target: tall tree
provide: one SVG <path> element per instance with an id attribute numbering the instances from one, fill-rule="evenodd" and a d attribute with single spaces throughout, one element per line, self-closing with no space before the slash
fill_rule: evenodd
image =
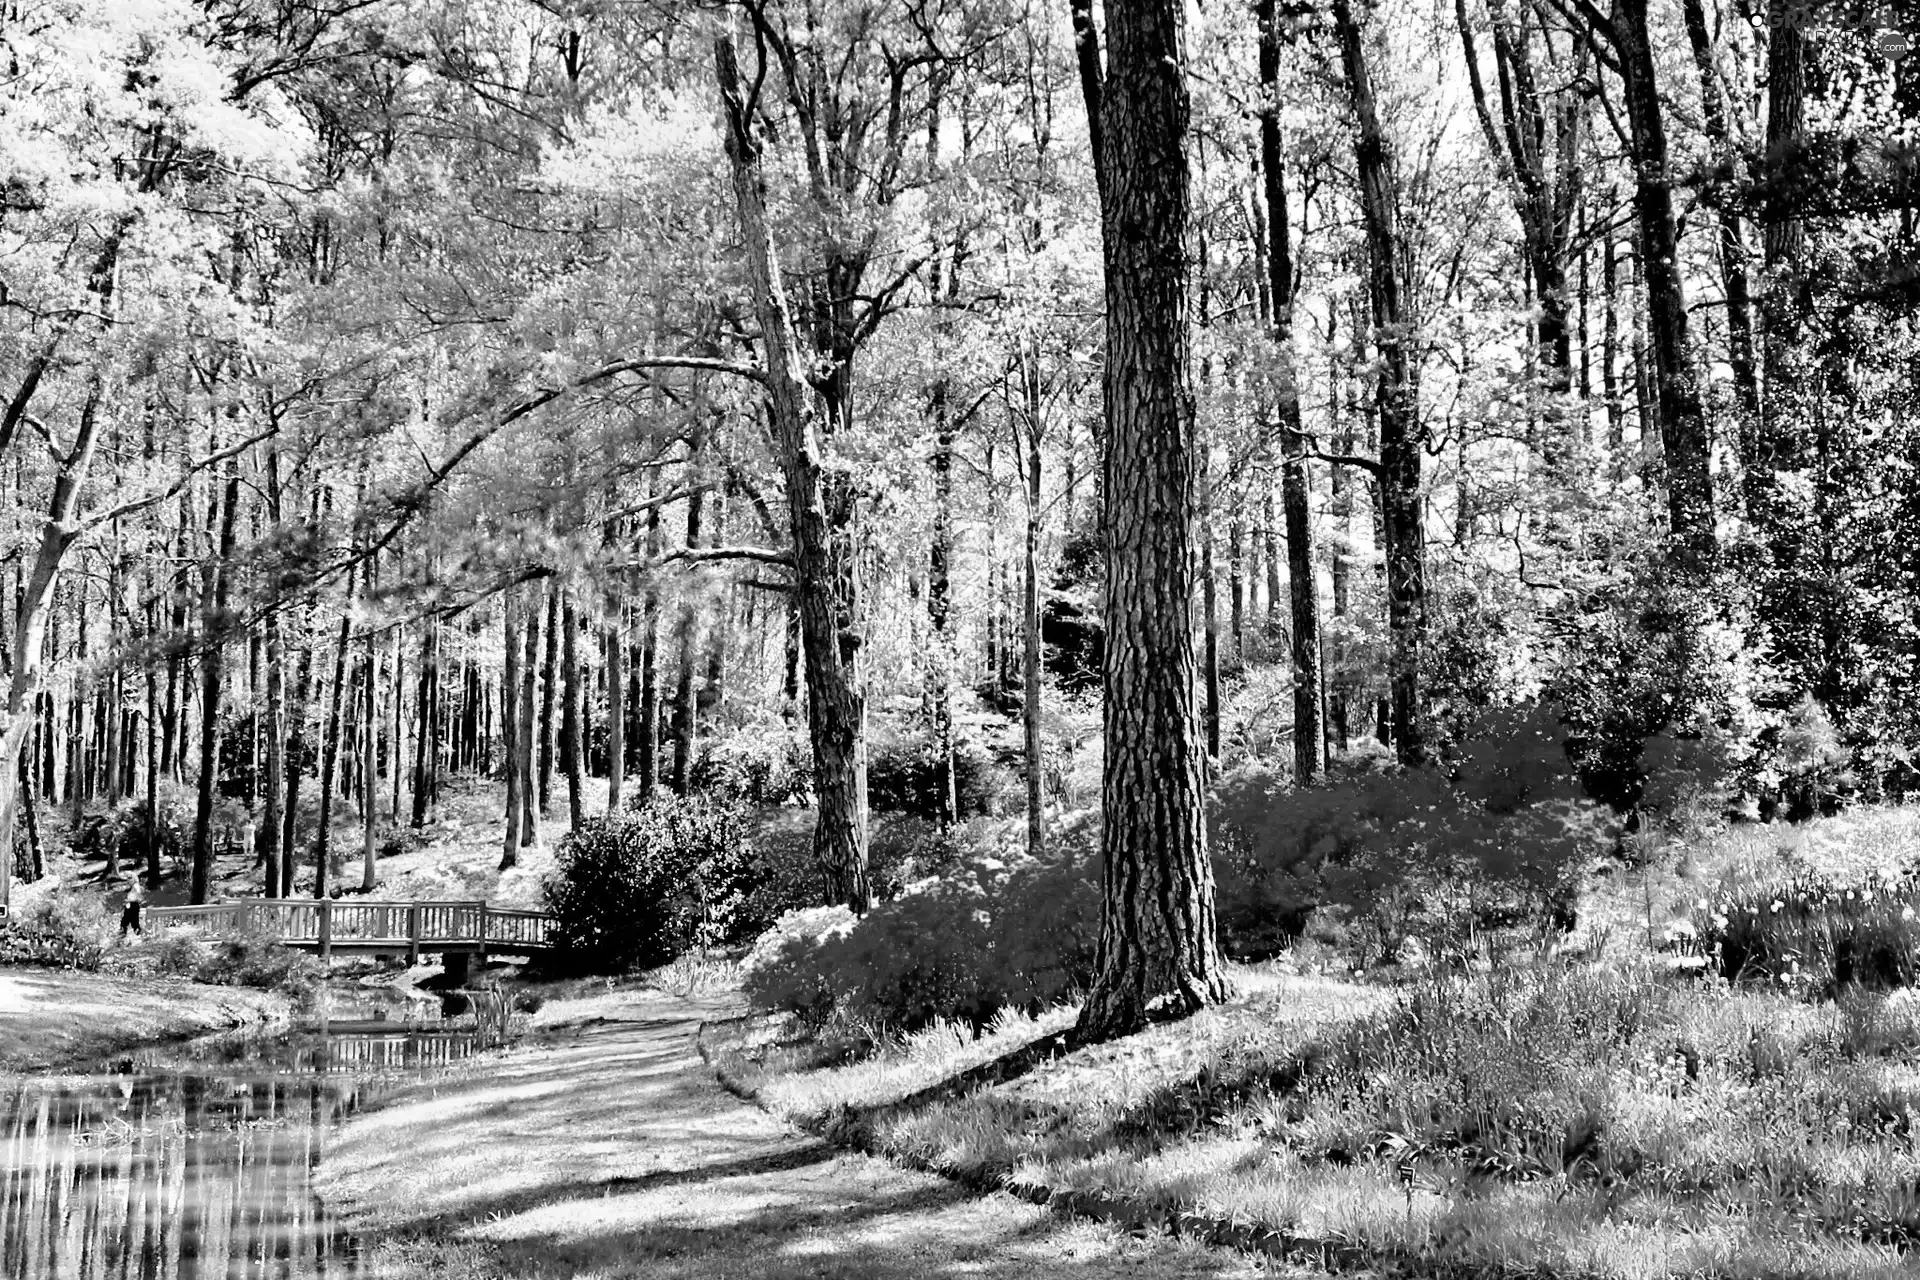
<path id="1" fill-rule="evenodd" d="M 799 344 L 767 216 L 765 170 L 761 142 L 741 82 L 731 37 L 720 37 L 714 49 L 736 205 L 763 343 L 766 383 L 790 517 L 795 597 L 800 616 L 818 804 L 814 851 L 830 897 L 863 912 L 871 899 L 867 862 L 866 703 L 861 672 L 856 571 L 846 478 L 829 475 L 823 452 L 823 434 L 830 430 L 829 406 L 801 374 L 807 356 Z"/>
<path id="2" fill-rule="evenodd" d="M 1389 694 L 1393 744 L 1401 764 L 1421 764 L 1427 751 L 1424 710 L 1420 690 L 1421 652 L 1427 626 L 1422 458 L 1426 441 L 1420 418 L 1414 323 L 1399 228 L 1391 149 L 1380 121 L 1364 34 L 1347 0 L 1334 0 L 1332 8 L 1349 103 L 1354 117 L 1356 166 L 1367 251 L 1374 340 L 1382 364 L 1376 385 L 1379 492 L 1391 640 Z"/>
<path id="3" fill-rule="evenodd" d="M 1147 0 L 1111 7 L 1107 13 L 1108 62 L 1103 71 L 1089 0 L 1073 0 L 1076 40 L 1101 200 L 1107 310 L 1102 538 L 1106 561 L 1102 811 L 1103 911 L 1095 980 L 1076 1026 L 1077 1036 L 1094 1041 L 1137 1031 L 1157 1006 L 1187 1013 L 1224 998 L 1227 988 L 1215 934 L 1214 889 L 1203 810 L 1205 760 L 1195 690 L 1197 670 L 1192 599 L 1195 584 L 1198 446 L 1188 363 L 1189 100 L 1181 43 L 1182 7 L 1178 0 Z"/>
<path id="4" fill-rule="evenodd" d="M 1280 121 L 1281 36 L 1274 0 L 1258 0 L 1260 88 L 1259 159 L 1265 210 L 1268 320 L 1281 374 L 1271 392 L 1283 443 L 1282 487 L 1287 549 L 1291 629 L 1294 765 L 1296 779 L 1303 784 L 1319 777 L 1325 766 L 1324 697 L 1321 669 L 1321 637 L 1313 532 L 1306 465 L 1307 437 L 1302 427 L 1299 387 L 1296 382 L 1293 325 L 1295 276 L 1285 179 L 1284 141 Z M 1269 566 L 1270 579 L 1277 579 L 1277 570 Z"/>

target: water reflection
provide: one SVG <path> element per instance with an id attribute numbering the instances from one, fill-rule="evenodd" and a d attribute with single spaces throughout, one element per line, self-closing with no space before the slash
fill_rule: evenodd
<path id="1" fill-rule="evenodd" d="M 224 1040 L 129 1059 L 96 1076 L 0 1081 L 0 1280 L 205 1280 L 209 1277 L 340 1277 L 358 1274 L 359 1241 L 336 1228 L 310 1190 L 329 1128 L 393 1084 L 476 1053 L 471 1036 L 374 1022 L 334 1022 L 326 1028 L 278 1037 Z"/>

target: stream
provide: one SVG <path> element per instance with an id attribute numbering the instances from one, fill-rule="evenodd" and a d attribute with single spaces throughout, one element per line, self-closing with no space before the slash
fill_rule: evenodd
<path id="1" fill-rule="evenodd" d="M 219 1037 L 144 1050 L 100 1064 L 86 1074 L 0 1080 L 0 1280 L 187 1280 L 357 1275 L 360 1241 L 335 1227 L 311 1186 L 334 1126 L 396 1086 L 423 1078 L 483 1051 L 470 1026 L 440 1022 L 437 1009 L 357 989 L 323 994 L 320 1017 L 275 1032 Z"/>

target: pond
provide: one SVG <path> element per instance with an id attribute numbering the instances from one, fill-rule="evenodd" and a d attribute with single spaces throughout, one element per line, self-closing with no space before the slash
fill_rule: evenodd
<path id="1" fill-rule="evenodd" d="M 484 1051 L 472 1033 L 415 1006 L 399 1008 L 333 993 L 323 999 L 326 1017 L 275 1034 L 217 1038 L 134 1053 L 82 1075 L 0 1080 L 0 1280 L 205 1280 L 209 1277 L 337 1277 L 357 1274 L 361 1242 L 335 1225 L 311 1188 L 332 1127 L 385 1092 Z"/>

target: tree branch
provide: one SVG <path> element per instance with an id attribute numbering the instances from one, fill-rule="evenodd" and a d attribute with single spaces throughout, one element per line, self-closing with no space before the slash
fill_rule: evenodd
<path id="1" fill-rule="evenodd" d="M 191 465 L 167 489 L 119 504 L 87 519 L 79 528 L 79 534 L 83 535 L 105 524 L 167 501 L 183 490 L 195 475 L 238 455 L 255 445 L 278 434 L 278 422 L 233 445 L 218 451 Z"/>

